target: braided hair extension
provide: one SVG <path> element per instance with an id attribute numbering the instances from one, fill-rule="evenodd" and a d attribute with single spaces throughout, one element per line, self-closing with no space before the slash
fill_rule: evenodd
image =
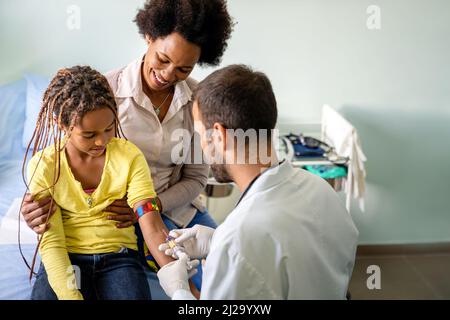
<path id="1" fill-rule="evenodd" d="M 63 132 L 68 140 L 74 127 L 78 124 L 86 113 L 103 108 L 109 108 L 115 115 L 115 137 L 124 137 L 117 115 L 117 107 L 113 93 L 105 77 L 97 71 L 87 66 L 76 66 L 69 68 L 60 69 L 50 83 L 44 94 L 41 109 L 38 116 L 35 129 L 27 147 L 22 166 L 22 176 L 26 189 L 21 206 L 21 213 L 25 195 L 28 191 L 44 152 L 40 153 L 36 167 L 27 181 L 25 171 L 28 155 L 32 147 L 31 157 L 53 144 L 54 149 L 53 170 L 53 180 L 51 186 L 37 192 L 34 196 L 49 190 L 54 194 L 54 189 L 60 175 L 60 153 L 64 151 L 65 146 L 63 138 Z M 23 254 L 20 242 L 20 220 L 19 218 L 18 240 L 20 253 L 25 263 L 30 270 L 30 282 L 34 271 L 35 263 L 42 236 L 38 238 L 38 243 L 30 266 Z M 47 224 L 54 205 L 53 196 L 46 217 L 45 224 Z M 68 128 L 65 133 L 63 127 Z"/>

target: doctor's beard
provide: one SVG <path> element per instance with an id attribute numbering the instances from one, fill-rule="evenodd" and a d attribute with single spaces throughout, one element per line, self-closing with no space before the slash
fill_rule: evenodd
<path id="1" fill-rule="evenodd" d="M 225 165 L 222 165 L 214 164 L 210 166 L 213 173 L 213 175 L 216 181 L 220 183 L 229 183 L 233 182 L 232 178 L 231 178 L 226 169 Z"/>

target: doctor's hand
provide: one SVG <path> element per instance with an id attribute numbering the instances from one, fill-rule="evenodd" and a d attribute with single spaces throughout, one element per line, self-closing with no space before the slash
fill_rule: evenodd
<path id="1" fill-rule="evenodd" d="M 182 289 L 190 292 L 190 288 L 189 286 L 188 279 L 197 273 L 197 267 L 199 264 L 199 260 L 189 260 L 189 258 L 185 253 L 181 253 L 178 260 L 173 261 L 165 265 L 158 271 L 157 275 L 159 279 L 161 286 L 164 290 L 167 295 L 172 298 L 173 294 L 178 290 Z"/>
<path id="2" fill-rule="evenodd" d="M 194 227 L 185 229 L 178 229 L 170 231 L 169 235 L 175 238 L 175 243 L 183 247 L 187 255 L 191 258 L 199 259 L 204 258 L 209 254 L 211 240 L 214 233 L 215 229 L 201 225 L 196 224 Z M 165 254 L 173 257 L 176 259 L 173 249 L 171 249 L 167 243 L 162 243 L 158 249 L 165 252 Z"/>

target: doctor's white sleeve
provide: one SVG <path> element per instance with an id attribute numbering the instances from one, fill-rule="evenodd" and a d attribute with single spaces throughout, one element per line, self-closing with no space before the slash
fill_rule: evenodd
<path id="1" fill-rule="evenodd" d="M 226 244 L 214 248 L 207 257 L 203 272 L 201 296 L 201 300 L 218 300 L 223 299 L 227 300 L 236 299 L 280 299 L 274 291 L 269 287 L 265 278 L 249 260 L 240 253 L 238 248 L 230 244 Z"/>

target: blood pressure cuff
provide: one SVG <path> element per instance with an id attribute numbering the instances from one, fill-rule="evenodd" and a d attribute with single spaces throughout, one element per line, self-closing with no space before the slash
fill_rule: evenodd
<path id="1" fill-rule="evenodd" d="M 292 145 L 294 150 L 294 156 L 297 157 L 323 157 L 325 153 L 325 152 L 322 148 L 318 147 L 309 147 L 301 143 L 299 136 L 292 134 L 290 134 L 286 136 L 288 138 Z"/>

